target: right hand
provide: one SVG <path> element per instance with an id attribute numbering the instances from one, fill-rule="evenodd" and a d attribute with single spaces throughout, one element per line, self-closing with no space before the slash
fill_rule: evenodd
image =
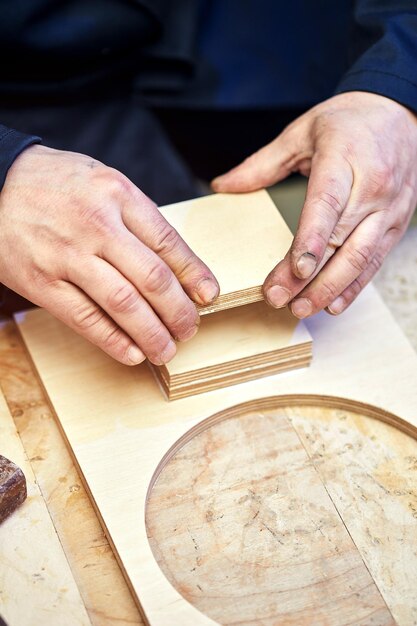
<path id="1" fill-rule="evenodd" d="M 15 161 L 9 170 L 0 198 L 0 282 L 45 309 L 121 363 L 135 365 L 147 358 L 156 365 L 166 363 L 174 356 L 176 349 L 174 340 L 184 341 L 192 337 L 198 329 L 199 316 L 192 300 L 200 304 L 208 304 L 218 296 L 219 289 L 216 279 L 207 267 L 191 250 L 162 216 L 153 202 L 121 173 L 81 154 L 59 151 L 36 145 L 25 150 Z"/>

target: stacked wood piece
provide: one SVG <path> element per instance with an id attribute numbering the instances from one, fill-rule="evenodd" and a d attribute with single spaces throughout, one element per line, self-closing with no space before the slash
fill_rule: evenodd
<path id="1" fill-rule="evenodd" d="M 168 399 L 175 399 L 262 377 L 281 371 L 309 365 L 311 358 L 311 338 L 304 326 L 286 310 L 274 311 L 263 302 L 262 285 L 269 272 L 285 255 L 292 241 L 292 234 L 266 190 L 244 194 L 219 194 L 162 207 L 161 212 L 196 253 L 213 271 L 220 285 L 220 295 L 212 305 L 198 308 L 202 317 L 200 332 L 187 344 L 179 344 L 176 356 L 172 362 L 161 367 L 150 365 Z"/>
<path id="2" fill-rule="evenodd" d="M 287 309 L 275 310 L 262 301 L 235 309 L 224 311 L 203 317 L 199 331 L 192 341 L 178 345 L 177 354 L 171 362 L 161 367 L 151 366 L 162 388 L 169 399 L 175 399 L 259 378 L 279 372 L 309 365 L 312 355 L 312 339 L 303 323 L 294 318 Z"/>
<path id="3" fill-rule="evenodd" d="M 269 195 L 265 190 L 244 194 L 216 194 L 163 207 L 159 210 L 174 227 L 193 250 L 210 268 L 218 280 L 220 287 L 220 295 L 213 304 L 199 308 L 200 314 L 210 313 L 262 300 L 262 285 L 269 272 L 285 255 L 292 241 L 292 235 Z"/>

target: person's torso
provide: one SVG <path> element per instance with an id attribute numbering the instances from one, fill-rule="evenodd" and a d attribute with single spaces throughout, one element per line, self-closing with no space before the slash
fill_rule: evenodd
<path id="1" fill-rule="evenodd" d="M 111 89 L 111 82 L 125 82 L 151 102 L 173 106 L 228 108 L 246 108 L 309 105 L 329 96 L 348 65 L 348 43 L 352 9 L 350 0 L 217 0 L 14 0 L 0 0 L 0 94 L 15 96 L 32 94 L 59 95 Z"/>

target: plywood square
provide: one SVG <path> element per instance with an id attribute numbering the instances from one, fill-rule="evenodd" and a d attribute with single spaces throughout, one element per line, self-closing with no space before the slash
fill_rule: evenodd
<path id="1" fill-rule="evenodd" d="M 208 313 L 262 300 L 262 285 L 269 272 L 284 257 L 292 242 L 292 234 L 269 195 L 265 190 L 244 194 L 216 194 L 159 208 L 161 213 L 170 222 L 199 257 L 208 265 L 215 275 L 220 285 L 220 297 L 211 305 L 199 308 L 201 314 Z"/>
<path id="2" fill-rule="evenodd" d="M 192 596 L 205 590 L 174 588 L 160 569 L 148 541 L 145 520 L 146 502 L 159 473 L 190 438 L 226 417 L 233 418 L 252 410 L 260 429 L 272 400 L 275 407 L 286 406 L 331 407 L 333 418 L 340 419 L 340 431 L 335 438 L 331 420 L 323 426 L 331 445 L 345 432 L 346 411 L 361 412 L 368 418 L 382 419 L 415 437 L 417 430 L 417 357 L 372 287 L 368 288 L 342 316 L 333 318 L 323 313 L 305 323 L 314 340 L 314 358 L 310 367 L 167 403 L 146 364 L 130 369 L 115 362 L 40 309 L 17 317 L 19 328 L 109 536 L 151 626 L 213 626 L 216 622 L 193 605 Z M 415 590 L 416 557 L 410 543 L 403 544 L 406 528 L 413 538 L 413 511 L 408 499 L 412 489 L 394 481 L 394 475 L 381 471 L 393 461 L 388 439 L 383 448 L 365 435 L 367 426 L 363 424 L 362 463 L 366 463 L 373 449 L 382 454 L 372 471 L 366 466 L 350 473 L 343 464 L 352 444 L 349 440 L 338 451 L 339 466 L 328 472 L 326 490 L 359 550 L 363 565 L 345 533 L 343 539 L 347 560 L 338 551 L 337 529 L 329 533 L 320 523 L 320 510 L 324 521 L 337 518 L 328 512 L 330 504 L 310 469 L 303 474 L 315 488 L 305 495 L 308 506 L 315 507 L 309 530 L 317 541 L 304 543 L 306 560 L 313 564 L 302 571 L 321 577 L 310 585 L 291 568 L 291 550 L 287 552 L 275 584 L 283 586 L 291 571 L 289 603 L 307 588 L 312 594 L 302 621 L 293 606 L 285 623 L 320 624 L 392 624 L 391 612 L 400 626 L 412 623 L 417 613 Z M 280 484 L 271 495 L 277 514 L 261 518 L 266 524 L 264 554 L 249 555 L 255 563 L 271 555 L 267 541 L 273 541 L 276 556 L 280 556 L 280 545 L 273 534 L 286 519 L 295 551 L 306 529 L 296 521 L 304 516 L 291 513 L 291 506 L 300 507 L 304 497 L 302 483 L 296 483 L 301 491 L 292 496 L 295 483 L 283 474 L 282 492 L 289 494 L 284 509 L 280 509 Z M 203 488 L 216 499 L 222 495 L 222 472 L 211 482 L 210 471 L 217 449 L 208 436 L 207 450 L 196 458 L 201 471 L 197 472 Z M 300 466 L 302 451 L 292 435 L 285 435 L 283 467 L 292 477 Z M 358 615 L 355 596 L 349 597 L 349 566 L 357 568 L 351 593 L 370 591 L 369 606 L 364 595 L 360 602 L 367 615 Z M 198 509 L 204 502 L 197 496 L 190 501 L 209 526 L 200 525 L 200 533 L 209 533 L 215 510 Z M 319 615 L 315 609 L 316 583 L 333 589 Z M 320 476 L 326 460 L 326 450 L 319 445 L 309 456 Z M 231 541 L 243 541 L 251 526 L 242 529 L 226 516 Z M 255 461 L 250 463 L 252 479 L 263 478 Z M 303 445 L 314 444 L 317 432 L 306 432 Z M 176 483 L 171 496 L 179 503 L 183 494 Z M 200 567 L 196 560 L 198 549 L 192 548 L 193 560 L 188 567 Z M 222 556 L 229 544 L 216 542 L 216 548 Z M 346 487 L 341 487 L 336 480 L 347 471 Z M 225 472 L 233 468 L 235 459 L 228 455 Z M 239 601 L 235 601 L 236 621 L 247 624 L 238 615 Z M 333 563 L 332 581 L 327 576 L 327 563 Z M 190 510 L 190 531 L 198 527 Z M 412 468 L 412 445 L 405 461 Z M 272 450 L 266 463 L 276 463 Z M 364 583 L 362 591 L 355 586 L 358 579 Z M 254 439 L 251 454 L 259 450 Z M 342 603 L 335 604 L 334 589 Z M 398 558 L 401 545 L 406 556 Z M 259 517 L 255 508 L 250 519 Z M 383 602 L 375 587 L 383 591 Z M 335 560 L 326 561 L 331 551 Z M 198 545 L 201 536 L 193 536 Z"/>
<path id="3" fill-rule="evenodd" d="M 304 324 L 294 317 L 288 309 L 275 310 L 262 301 L 240 307 L 215 313 L 202 318 L 199 332 L 191 342 L 178 344 L 176 357 L 169 363 L 161 367 L 151 366 L 169 399 L 173 399 L 215 389 L 279 372 L 309 365 L 312 354 L 312 339 Z"/>

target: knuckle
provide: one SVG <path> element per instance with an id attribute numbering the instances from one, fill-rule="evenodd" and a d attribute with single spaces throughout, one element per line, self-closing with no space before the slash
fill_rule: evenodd
<path id="1" fill-rule="evenodd" d="M 372 258 L 371 263 L 371 264 L 376 273 L 381 267 L 383 262 L 383 258 L 381 255 L 377 254 Z"/>
<path id="2" fill-rule="evenodd" d="M 161 225 L 156 237 L 156 241 L 154 249 L 157 254 L 170 254 L 176 250 L 181 243 L 181 239 L 178 233 L 171 225 L 164 221 Z"/>
<path id="3" fill-rule="evenodd" d="M 354 301 L 363 289 L 363 285 L 361 282 L 360 277 L 356 278 L 345 290 L 342 295 L 345 302 L 344 311 Z"/>
<path id="4" fill-rule="evenodd" d="M 166 342 L 167 342 L 167 338 L 165 330 L 162 325 L 154 324 L 156 325 L 149 326 L 143 330 L 143 337 L 146 342 L 150 344 L 155 348 L 159 346 L 165 346 Z"/>
<path id="5" fill-rule="evenodd" d="M 128 283 L 118 288 L 109 295 L 107 303 L 110 310 L 119 313 L 131 313 L 137 310 L 140 298 L 138 293 L 134 287 Z"/>
<path id="6" fill-rule="evenodd" d="M 28 271 L 29 284 L 39 289 L 43 289 L 48 286 L 53 286 L 57 279 L 53 276 L 46 270 L 38 265 L 36 265 Z"/>
<path id="7" fill-rule="evenodd" d="M 373 251 L 370 246 L 364 245 L 360 246 L 360 247 L 353 249 L 349 247 L 346 250 L 347 259 L 349 263 L 355 270 L 359 272 L 363 272 L 367 268 L 371 262 L 373 257 Z"/>
<path id="8" fill-rule="evenodd" d="M 101 339 L 100 345 L 105 351 L 113 353 L 117 352 L 122 358 L 127 351 L 129 347 L 129 342 L 118 327 L 113 327 L 106 330 Z"/>
<path id="9" fill-rule="evenodd" d="M 393 168 L 390 166 L 385 164 L 381 164 L 370 169 L 367 177 L 366 188 L 364 192 L 366 199 L 373 198 L 378 198 L 390 196 L 395 192 L 397 187 L 395 174 Z"/>
<path id="10" fill-rule="evenodd" d="M 153 359 L 158 358 L 165 348 L 170 338 L 169 334 L 166 330 L 164 326 L 156 324 L 146 328 L 143 330 L 141 343 L 144 350 L 149 358 Z"/>
<path id="11" fill-rule="evenodd" d="M 117 170 L 113 168 L 106 167 L 105 171 L 102 175 L 105 181 L 105 187 L 106 193 L 117 199 L 131 193 L 132 191 L 133 184 L 127 177 Z M 101 181 L 101 185 L 104 183 Z"/>
<path id="12" fill-rule="evenodd" d="M 176 272 L 176 275 L 179 281 L 192 281 L 196 284 L 204 278 L 210 277 L 209 271 L 199 259 L 191 253 L 188 255 L 183 257 Z"/>
<path id="13" fill-rule="evenodd" d="M 359 276 L 358 278 L 354 280 L 351 284 L 349 288 L 348 297 L 346 298 L 349 303 L 351 303 L 359 294 L 362 290 L 364 285 L 363 285 L 361 280 Z"/>
<path id="14" fill-rule="evenodd" d="M 176 329 L 176 334 L 179 335 L 183 332 L 187 332 L 188 330 L 196 325 L 197 317 L 196 309 L 194 305 L 191 304 L 182 308 L 175 316 L 173 320 L 170 325 L 171 329 Z"/>
<path id="15" fill-rule="evenodd" d="M 338 219 L 342 213 L 344 209 L 342 202 L 336 192 L 334 193 L 327 191 L 321 193 L 316 202 L 316 206 L 322 209 L 326 214 L 331 213 L 334 218 Z"/>
<path id="16" fill-rule="evenodd" d="M 75 328 L 86 331 L 102 323 L 104 319 L 104 312 L 92 303 L 83 303 L 76 306 L 71 313 L 71 320 Z"/>
<path id="17" fill-rule="evenodd" d="M 401 220 L 403 221 L 398 220 L 396 224 L 392 225 L 388 230 L 386 234 L 394 241 L 395 241 L 401 238 L 405 233 L 407 229 L 408 225 L 408 220 Z"/>
<path id="18" fill-rule="evenodd" d="M 88 227 L 99 233 L 104 235 L 115 234 L 116 229 L 112 213 L 105 205 L 97 205 L 97 203 L 91 203 L 86 206 L 82 206 L 80 210 L 80 219 L 83 225 Z"/>
<path id="19" fill-rule="evenodd" d="M 170 287 L 172 280 L 172 272 L 163 262 L 157 262 L 149 270 L 144 282 L 144 289 L 148 292 L 159 295 L 165 293 Z"/>
<path id="20" fill-rule="evenodd" d="M 333 282 L 327 279 L 320 285 L 322 300 L 328 302 L 332 302 L 338 296 L 340 292 L 340 288 Z"/>
<path id="21" fill-rule="evenodd" d="M 333 251 L 334 251 L 341 247 L 343 244 L 345 240 L 345 236 L 341 231 L 341 230 L 336 228 L 331 235 L 328 242 L 328 248 Z"/>

